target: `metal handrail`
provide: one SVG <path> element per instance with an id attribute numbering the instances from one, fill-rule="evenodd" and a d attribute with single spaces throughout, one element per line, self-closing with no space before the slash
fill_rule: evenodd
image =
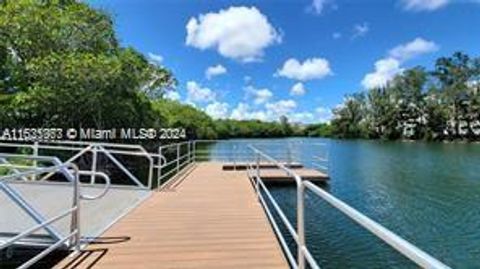
<path id="1" fill-rule="evenodd" d="M 68 163 L 72 162 L 87 152 L 92 152 L 93 156 L 92 165 L 92 172 L 96 172 L 97 162 L 96 152 L 101 152 L 107 155 L 109 159 L 113 161 L 117 167 L 121 170 L 136 184 L 140 187 L 143 188 L 151 189 L 153 180 L 154 169 L 156 168 L 154 158 L 159 158 L 159 164 L 164 160 L 163 156 L 150 153 L 141 145 L 131 144 L 121 144 L 97 142 L 71 141 L 43 141 L 41 142 L 34 142 L 33 144 L 11 143 L 6 143 L 0 142 L 0 147 L 27 148 L 33 150 L 34 155 L 38 155 L 38 149 L 46 149 L 62 151 L 78 151 L 78 153 L 65 162 Z M 112 154 L 143 157 L 147 159 L 149 163 L 149 171 L 146 186 L 142 183 L 122 164 Z M 53 174 L 47 174 L 43 179 L 49 178 Z M 94 177 L 92 175 L 92 182 Z"/>
<path id="2" fill-rule="evenodd" d="M 255 180 L 255 188 L 258 196 L 267 213 L 271 222 L 274 223 L 274 229 L 279 237 L 290 264 L 294 268 L 304 269 L 307 262 L 311 268 L 320 268 L 308 249 L 305 241 L 304 212 L 305 188 L 313 192 L 313 193 L 326 201 L 335 208 L 386 243 L 418 265 L 424 268 L 447 269 L 451 268 L 407 241 L 348 205 L 342 201 L 307 180 L 302 180 L 300 176 L 293 171 L 266 154 L 251 145 L 250 146 L 256 156 L 256 167 L 250 164 L 249 168 L 255 170 L 247 173 Z M 297 231 L 295 231 L 283 212 L 262 181 L 259 168 L 260 158 L 264 158 L 275 164 L 281 169 L 294 178 L 297 188 Z M 271 214 L 261 190 L 265 193 L 282 221 L 293 238 L 297 245 L 297 260 L 295 264 L 292 258 L 293 256 L 289 248 L 284 243 L 283 235 L 279 233 L 278 226 Z"/>
<path id="3" fill-rule="evenodd" d="M 74 171 L 72 175 L 67 174 L 64 176 L 71 177 L 70 179 L 73 184 L 73 204 L 71 208 L 47 220 L 41 221 L 37 218 L 33 218 L 39 223 L 7 241 L 0 246 L 0 250 L 4 249 L 32 234 L 36 231 L 43 228 L 48 230 L 51 224 L 68 216 L 72 216 L 72 220 L 69 235 L 62 237 L 54 236 L 58 241 L 41 252 L 18 267 L 23 269 L 31 266 L 47 255 L 60 247 L 70 240 L 70 246 L 74 246 L 76 251 L 80 251 L 80 245 L 81 241 L 80 236 L 80 213 L 79 206 L 80 202 L 79 185 L 79 172 L 78 168 L 75 164 L 67 163 L 45 168 L 36 168 L 36 169 L 23 172 L 17 172 L 8 175 L 0 176 L 0 185 L 4 190 L 8 190 L 8 188 L 3 181 L 11 180 L 20 177 L 25 177 L 33 175 L 38 175 L 58 171 L 62 171 L 65 169 L 70 169 Z M 14 199 L 14 202 L 20 205 L 23 209 L 28 210 L 23 204 L 23 200 Z M 36 214 L 38 212 L 28 212 L 31 216 Z"/>
<path id="4" fill-rule="evenodd" d="M 111 181 L 109 176 L 102 172 L 81 171 L 80 171 L 78 171 L 78 174 L 81 175 L 87 175 L 97 177 L 97 176 L 103 178 L 105 182 L 105 186 L 101 192 L 95 196 L 92 196 L 81 194 L 81 199 L 86 200 L 95 200 L 99 199 L 103 197 L 107 194 L 109 190 L 111 185 Z"/>

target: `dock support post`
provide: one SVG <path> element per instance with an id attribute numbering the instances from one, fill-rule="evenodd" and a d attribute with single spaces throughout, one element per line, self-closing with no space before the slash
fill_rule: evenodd
<path id="1" fill-rule="evenodd" d="M 91 171 L 92 173 L 90 182 L 91 184 L 95 184 L 95 174 L 97 170 L 97 161 L 98 153 L 97 148 L 98 147 L 94 146 L 92 148 L 92 162 Z"/>
<path id="2" fill-rule="evenodd" d="M 297 225 L 298 243 L 298 256 L 297 254 L 298 260 L 298 268 L 300 269 L 304 269 L 305 267 L 305 255 L 304 251 L 305 245 L 304 222 L 304 188 L 305 188 L 303 183 L 300 178 L 300 181 L 297 180 L 297 184 L 298 184 L 299 181 L 299 185 L 297 185 Z"/>

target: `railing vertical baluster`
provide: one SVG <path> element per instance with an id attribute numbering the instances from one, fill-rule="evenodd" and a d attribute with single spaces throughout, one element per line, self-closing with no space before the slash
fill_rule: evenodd
<path id="1" fill-rule="evenodd" d="M 304 186 L 301 178 L 298 177 L 297 182 L 297 223 L 298 245 L 298 269 L 305 269 L 305 254 L 303 250 L 305 246 L 304 222 Z"/>
<path id="2" fill-rule="evenodd" d="M 79 179 L 79 169 L 74 166 L 75 167 L 74 176 L 74 195 L 73 199 L 75 204 L 73 205 L 76 207 L 75 214 L 75 226 L 73 227 L 77 232 L 75 235 L 75 249 L 76 251 L 80 251 L 81 241 L 81 237 L 80 216 L 80 191 L 79 186 L 80 188 Z"/>
<path id="3" fill-rule="evenodd" d="M 38 157 L 39 150 L 39 146 L 38 141 L 35 141 L 33 147 L 33 156 Z M 36 169 L 38 166 L 38 161 L 36 160 L 34 160 L 33 165 Z M 35 181 L 37 180 L 37 176 L 36 174 L 32 176 L 31 180 Z"/>
<path id="4" fill-rule="evenodd" d="M 257 195 L 260 197 L 261 194 L 260 193 L 259 181 L 261 180 L 260 175 L 260 154 L 256 152 L 255 154 L 256 156 L 256 187 Z"/>
<path id="5" fill-rule="evenodd" d="M 187 146 L 187 163 L 188 165 L 191 161 L 191 141 L 188 141 Z"/>
<path id="6" fill-rule="evenodd" d="M 95 174 L 97 170 L 97 154 L 98 156 L 97 146 L 94 145 L 92 148 L 92 162 L 91 171 L 92 173 L 90 182 L 91 184 L 95 184 Z"/>
<path id="7" fill-rule="evenodd" d="M 160 146 L 158 152 L 159 156 L 158 165 L 158 171 L 157 184 L 157 188 L 158 190 L 161 184 L 162 169 L 162 146 Z"/>
<path id="8" fill-rule="evenodd" d="M 178 174 L 180 167 L 180 144 L 177 144 L 177 165 L 176 170 Z"/>
<path id="9" fill-rule="evenodd" d="M 193 162 L 196 162 L 196 141 L 193 141 Z"/>

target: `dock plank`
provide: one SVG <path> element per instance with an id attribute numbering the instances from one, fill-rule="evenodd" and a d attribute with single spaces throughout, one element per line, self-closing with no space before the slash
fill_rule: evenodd
<path id="1" fill-rule="evenodd" d="M 223 171 L 220 163 L 200 163 L 173 189 L 168 189 L 155 193 L 141 205 L 117 223 L 98 240 L 97 244 L 91 244 L 81 254 L 58 263 L 56 268 L 183 268 L 289 268 L 288 264 L 267 218 L 244 171 Z"/>

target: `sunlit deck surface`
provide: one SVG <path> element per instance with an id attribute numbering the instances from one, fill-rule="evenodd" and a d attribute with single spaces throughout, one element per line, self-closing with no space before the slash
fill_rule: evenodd
<path id="1" fill-rule="evenodd" d="M 83 253 L 58 263 L 56 268 L 182 268 L 289 268 L 280 246 L 245 171 L 223 171 L 221 163 L 197 163 L 194 168 L 167 188 L 155 193 L 129 214 L 114 225 L 94 243 L 89 245 Z"/>

